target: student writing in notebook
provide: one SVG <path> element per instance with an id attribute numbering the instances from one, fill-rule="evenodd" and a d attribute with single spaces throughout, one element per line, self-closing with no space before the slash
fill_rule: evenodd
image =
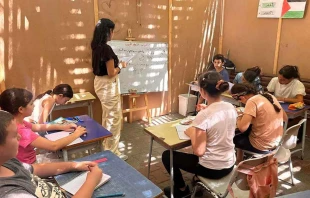
<path id="1" fill-rule="evenodd" d="M 70 85 L 66 84 L 58 84 L 54 89 L 50 90 L 38 95 L 35 99 L 34 102 L 34 109 L 31 115 L 24 120 L 34 123 L 37 123 L 42 124 L 46 122 L 48 117 L 57 103 L 62 105 L 69 101 L 73 96 L 73 91 Z"/>
<path id="2" fill-rule="evenodd" d="M 1 93 L 0 98 L 0 105 L 1 109 L 6 111 L 12 114 L 15 118 L 17 124 L 18 130 L 19 135 L 21 136 L 19 142 L 19 147 L 17 157 L 20 161 L 31 164 L 36 162 L 36 154 L 34 148 L 38 148 L 47 150 L 52 151 L 56 151 L 66 146 L 81 136 L 86 133 L 86 129 L 82 127 L 72 124 L 58 125 L 60 124 L 32 124 L 24 120 L 25 117 L 30 116 L 32 112 L 34 107 L 33 102 L 33 97 L 32 93 L 24 89 L 18 88 L 12 88 L 8 89 Z M 72 131 L 74 128 L 75 130 L 72 134 L 64 138 L 60 139 L 56 141 L 51 141 L 36 134 L 34 131 L 38 132 L 47 131 L 59 130 L 68 131 Z"/>
<path id="3" fill-rule="evenodd" d="M 200 111 L 194 120 L 191 127 L 185 131 L 185 134 L 190 137 L 194 154 L 185 153 L 173 151 L 174 185 L 175 186 L 174 193 L 174 197 L 185 197 L 190 193 L 189 188 L 185 183 L 181 173 L 181 169 L 185 171 L 211 179 L 219 179 L 229 174 L 233 169 L 235 162 L 235 154 L 233 140 L 235 133 L 235 129 L 237 113 L 233 105 L 227 102 L 222 101 L 220 96 L 224 92 L 228 90 L 229 86 L 228 82 L 223 81 L 221 75 L 218 73 L 213 71 L 202 74 L 199 78 L 200 93 L 204 99 L 208 100 L 208 107 Z M 170 172 L 170 151 L 168 150 L 163 152 L 162 159 L 164 165 L 168 173 Z M 165 195 L 170 197 L 171 187 L 166 187 L 164 190 Z"/>
<path id="4" fill-rule="evenodd" d="M 0 198 L 14 198 L 18 197 L 27 198 L 43 197 L 54 198 L 65 198 L 58 186 L 53 183 L 40 179 L 72 171 L 84 171 L 91 170 L 87 175 L 86 181 L 73 197 L 76 198 L 88 198 L 92 197 L 93 191 L 100 181 L 102 176 L 102 171 L 95 162 L 61 162 L 57 163 L 35 164 L 32 165 L 21 162 L 15 158 L 18 152 L 19 142 L 21 138 L 20 134 L 18 133 L 17 126 L 18 125 L 14 116 L 7 112 L 1 110 L 0 113 Z"/>

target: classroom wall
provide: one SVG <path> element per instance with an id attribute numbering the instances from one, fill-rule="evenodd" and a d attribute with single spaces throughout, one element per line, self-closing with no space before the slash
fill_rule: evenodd
<path id="1" fill-rule="evenodd" d="M 50 0 L 42 1 L 38 0 L 26 1 L 0 1 L 0 17 L 4 20 L 0 20 L 0 46 L 1 50 L 0 64 L 4 65 L 6 78 L 6 87 L 22 87 L 30 90 L 36 95 L 49 89 L 60 83 L 66 83 L 71 84 L 75 92 L 89 91 L 94 94 L 93 83 L 93 76 L 91 68 L 91 51 L 89 47 L 94 26 L 94 12 L 92 0 L 78 0 L 72 1 Z M 187 92 L 186 82 L 193 80 L 209 60 L 214 49 L 218 49 L 219 5 L 217 0 L 200 1 L 196 0 L 173 0 L 172 59 L 172 112 L 178 111 L 178 94 Z M 159 0 L 155 1 L 141 0 L 141 5 L 136 7 L 136 1 L 123 0 L 113 1 L 99 0 L 99 17 L 109 17 L 116 22 L 115 39 L 124 40 L 127 34 L 127 29 L 131 27 L 133 36 L 142 41 L 149 41 L 168 42 L 168 0 Z M 168 92 L 149 93 L 149 105 L 153 116 L 161 115 L 168 113 Z M 86 107 L 69 111 L 55 112 L 54 117 L 61 115 L 67 116 L 86 113 Z M 94 116 L 97 121 L 101 122 L 101 110 L 100 103 L 97 99 L 94 104 Z M 134 114 L 134 120 L 140 119 L 145 116 L 145 112 L 138 112 Z M 137 105 L 142 105 L 143 101 L 138 99 Z M 125 98 L 125 109 L 127 103 Z"/>
<path id="2" fill-rule="evenodd" d="M 230 1 L 226 0 L 225 11 L 224 34 L 224 42 L 223 47 L 224 51 L 230 50 L 230 57 L 237 67 L 237 71 L 242 71 L 249 67 L 257 65 L 261 66 L 265 74 L 272 74 L 275 54 L 276 39 L 277 35 L 278 19 L 267 19 L 257 18 L 257 13 L 259 0 L 253 0 L 249 1 L 239 0 Z M 310 16 L 308 12 L 310 6 L 307 2 L 305 17 L 302 19 L 283 19 L 282 23 L 282 27 L 278 62 L 277 66 L 279 70 L 284 64 L 291 64 L 299 66 L 302 79 L 303 78 L 310 78 L 310 73 L 307 72 L 308 66 L 308 47 L 310 44 L 309 35 L 310 31 L 309 27 L 310 23 Z"/>

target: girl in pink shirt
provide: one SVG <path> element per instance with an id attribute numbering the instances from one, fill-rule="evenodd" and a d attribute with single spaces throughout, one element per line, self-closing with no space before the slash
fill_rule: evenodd
<path id="1" fill-rule="evenodd" d="M 19 143 L 19 147 L 17 157 L 20 161 L 31 164 L 36 162 L 36 154 L 34 148 L 38 148 L 47 150 L 52 151 L 56 151 L 66 146 L 85 133 L 86 129 L 82 127 L 78 127 L 74 124 L 61 125 L 53 124 L 32 124 L 24 120 L 24 118 L 31 115 L 34 108 L 33 101 L 33 97 L 32 93 L 27 90 L 19 88 L 12 88 L 8 89 L 1 93 L 0 98 L 0 105 L 1 109 L 13 114 L 17 123 L 18 132 L 21 137 Z M 72 131 L 75 127 L 76 129 L 72 134 L 64 138 L 60 139 L 56 141 L 51 141 L 36 134 L 34 131 L 38 132 L 58 130 L 67 131 Z"/>

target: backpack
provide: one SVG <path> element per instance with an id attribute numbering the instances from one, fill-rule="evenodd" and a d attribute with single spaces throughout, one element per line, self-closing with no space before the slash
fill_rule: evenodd
<path id="1" fill-rule="evenodd" d="M 225 59 L 224 68 L 229 71 L 233 71 L 232 70 L 235 72 L 236 68 L 235 64 L 230 60 L 226 58 Z"/>
<path id="2" fill-rule="evenodd" d="M 278 165 L 277 160 L 273 155 L 269 155 L 268 160 L 264 163 L 257 166 L 251 166 L 241 163 L 236 170 L 247 175 L 247 179 L 248 185 L 250 189 L 250 193 L 249 197 L 252 198 L 272 198 L 276 196 L 276 192 L 278 184 Z"/>

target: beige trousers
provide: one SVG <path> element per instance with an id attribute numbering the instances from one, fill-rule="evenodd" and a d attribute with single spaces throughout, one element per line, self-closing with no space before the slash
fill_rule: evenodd
<path id="1" fill-rule="evenodd" d="M 118 75 L 112 78 L 107 76 L 95 76 L 94 83 L 94 88 L 97 95 L 101 103 L 102 107 L 102 126 L 109 130 L 113 135 L 112 137 L 106 138 L 103 144 L 105 150 L 109 150 L 119 156 L 121 154 L 118 149 L 118 143 L 119 145 L 121 127 L 122 115 L 120 91 Z"/>

